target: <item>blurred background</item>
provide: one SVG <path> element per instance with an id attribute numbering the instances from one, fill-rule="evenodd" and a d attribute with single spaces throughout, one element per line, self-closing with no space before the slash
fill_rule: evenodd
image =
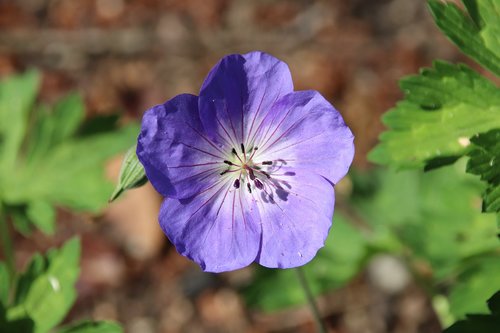
<path id="1" fill-rule="evenodd" d="M 427 241 L 436 244 L 420 221 L 435 213 L 434 201 L 446 200 L 438 193 L 453 192 L 458 172 L 448 170 L 429 180 L 416 173 L 398 174 L 376 170 L 367 162 L 366 156 L 383 128 L 379 117 L 403 97 L 396 82 L 404 75 L 414 74 L 437 58 L 455 62 L 464 62 L 481 71 L 458 51 L 436 28 L 424 2 L 420 0 L 252 0 L 0 0 L 0 78 L 34 68 L 39 70 L 41 82 L 37 102 L 50 105 L 74 90 L 83 98 L 86 118 L 104 122 L 118 115 L 120 126 L 138 123 L 145 110 L 180 93 L 197 93 L 207 72 L 223 55 L 261 49 L 289 63 L 296 89 L 317 89 L 338 108 L 356 136 L 356 155 L 351 175 L 337 187 L 338 205 L 333 229 L 327 247 L 307 272 L 315 291 L 322 294 L 317 301 L 331 332 L 440 332 L 441 323 L 450 312 L 447 299 L 450 275 L 436 273 L 436 266 L 461 260 L 454 257 L 440 257 L 441 249 L 427 249 Z M 126 193 L 121 199 L 109 205 L 103 202 L 98 213 L 76 212 L 62 206 L 57 209 L 55 234 L 51 237 L 37 230 L 28 237 L 16 231 L 14 240 L 18 268 L 23 268 L 32 254 L 59 245 L 71 235 L 80 234 L 82 242 L 81 276 L 77 284 L 78 298 L 67 319 L 91 318 L 117 320 L 131 333 L 168 332 L 314 332 L 314 324 L 293 276 L 278 274 L 252 266 L 239 271 L 215 275 L 201 272 L 197 266 L 178 254 L 158 227 L 157 218 L 161 198 L 149 185 Z M 456 224 L 464 216 L 477 220 L 481 202 L 474 182 L 468 178 L 460 186 L 470 190 L 465 199 L 449 199 L 455 206 L 439 211 L 439 218 L 447 220 L 451 210 L 460 211 L 451 217 Z M 109 181 L 116 182 L 123 154 L 106 160 L 106 174 Z M 462 242 L 459 229 L 453 231 L 453 246 Z"/>

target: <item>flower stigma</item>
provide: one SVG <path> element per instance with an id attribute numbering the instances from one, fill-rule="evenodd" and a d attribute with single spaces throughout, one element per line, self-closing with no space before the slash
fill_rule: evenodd
<path id="1" fill-rule="evenodd" d="M 252 194 L 252 182 L 254 187 L 260 190 L 264 190 L 264 185 L 267 180 L 271 179 L 270 173 L 262 170 L 262 166 L 271 166 L 275 163 L 273 161 L 267 160 L 260 162 L 254 162 L 253 160 L 259 147 L 255 147 L 248 150 L 245 149 L 245 145 L 241 142 L 240 146 L 241 152 L 241 157 L 235 148 L 231 149 L 231 160 L 223 160 L 223 163 L 230 166 L 219 173 L 222 177 L 223 176 L 229 173 L 239 173 L 233 184 L 234 188 L 239 189 L 241 184 L 242 183 L 247 185 L 248 192 Z"/>

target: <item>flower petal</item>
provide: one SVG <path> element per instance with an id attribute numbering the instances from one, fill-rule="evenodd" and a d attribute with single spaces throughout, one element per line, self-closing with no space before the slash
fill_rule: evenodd
<path id="1" fill-rule="evenodd" d="M 293 84 L 288 66 L 277 58 L 262 52 L 252 52 L 244 55 L 230 55 L 223 58 L 211 71 L 204 82 L 200 92 L 200 115 L 203 125 L 207 128 L 208 132 L 214 135 L 213 139 L 228 146 L 239 147 L 240 143 L 249 143 L 258 131 L 259 125 L 275 101 L 281 97 L 293 91 Z"/>
<path id="2" fill-rule="evenodd" d="M 175 246 L 178 252 L 199 264 L 204 271 L 213 272 L 219 272 L 238 269 L 246 266 L 255 260 L 259 249 L 261 230 L 259 214 L 256 208 L 256 202 L 241 189 L 235 189 L 230 181 L 221 181 L 220 183 L 192 198 L 179 200 L 166 198 L 162 205 L 159 218 L 162 229 Z"/>
<path id="3" fill-rule="evenodd" d="M 290 167 L 299 168 L 319 174 L 335 184 L 346 174 L 352 161 L 354 154 L 353 134 L 344 122 L 339 112 L 316 91 L 301 91 L 291 93 L 283 97 L 273 105 L 270 115 L 263 121 L 265 130 L 256 143 L 259 149 L 254 160 L 269 160 L 280 161 Z"/>
<path id="4" fill-rule="evenodd" d="M 328 180 L 314 173 L 307 173 L 302 169 L 296 170 L 292 168 L 282 167 L 279 173 L 275 172 L 271 179 L 274 183 L 267 182 L 260 195 L 262 199 L 259 203 L 259 211 L 262 222 L 262 237 L 261 250 L 256 261 L 264 266 L 272 268 L 289 268 L 303 265 L 311 260 L 324 244 L 331 226 L 334 206 L 334 189 Z"/>
<path id="5" fill-rule="evenodd" d="M 186 198 L 208 187 L 220 178 L 218 173 L 224 169 L 224 153 L 208 139 L 199 118 L 198 107 L 198 96 L 183 94 L 175 97 L 164 104 L 155 106 L 147 111 L 143 117 L 141 132 L 138 139 L 137 156 L 145 168 L 146 175 L 158 192 L 165 196 L 179 198 Z"/>

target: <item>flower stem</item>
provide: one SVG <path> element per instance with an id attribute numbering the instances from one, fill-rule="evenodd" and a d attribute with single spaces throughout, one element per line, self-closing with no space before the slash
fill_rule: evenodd
<path id="1" fill-rule="evenodd" d="M 295 270 L 297 274 L 300 283 L 303 289 L 315 321 L 317 328 L 317 333 L 327 333 L 326 327 L 325 327 L 321 317 L 320 313 L 309 285 L 308 283 L 302 267 L 296 267 Z"/>
<path id="2" fill-rule="evenodd" d="M 10 281 L 12 282 L 13 278 L 15 274 L 15 263 L 13 247 L 11 237 L 8 226 L 6 217 L 2 212 L 2 208 L 0 204 L 0 234 L 2 246 L 3 255 L 6 261 L 7 268 L 9 272 Z"/>

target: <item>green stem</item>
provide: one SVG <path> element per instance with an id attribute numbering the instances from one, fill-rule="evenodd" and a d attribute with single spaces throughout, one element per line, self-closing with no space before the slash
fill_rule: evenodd
<path id="1" fill-rule="evenodd" d="M 296 267 L 295 270 L 297 274 L 300 283 L 303 289 L 308 302 L 316 324 L 318 333 L 327 333 L 326 329 L 323 322 L 313 294 L 310 288 L 303 270 L 302 267 Z"/>
<path id="2" fill-rule="evenodd" d="M 14 255 L 13 246 L 10 233 L 5 215 L 1 212 L 2 207 L 0 205 L 0 233 L 1 241 L 2 245 L 3 255 L 6 261 L 7 267 L 9 271 L 10 279 L 12 283 L 15 273 L 15 259 Z"/>

